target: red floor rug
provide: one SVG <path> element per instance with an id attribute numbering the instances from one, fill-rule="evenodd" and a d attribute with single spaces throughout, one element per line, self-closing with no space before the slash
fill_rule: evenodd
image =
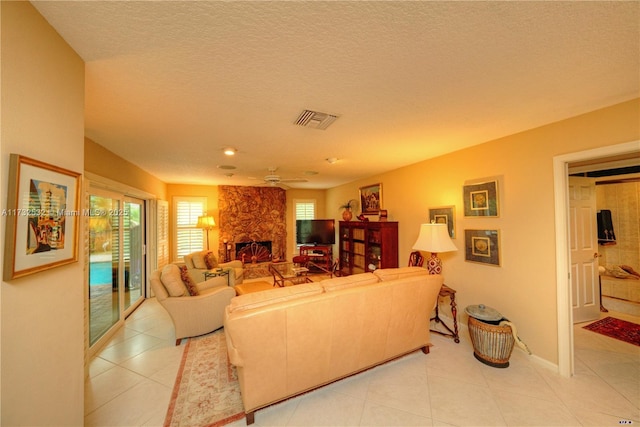
<path id="1" fill-rule="evenodd" d="M 607 317 L 605 318 L 585 326 L 582 328 L 613 338 L 629 343 L 640 346 L 640 325 L 626 321 L 611 317 Z"/>
<path id="2" fill-rule="evenodd" d="M 229 364 L 225 337 L 223 329 L 204 336 L 190 339 L 186 345 L 165 420 L 164 426 L 211 427 L 223 426 L 245 416 L 235 367 Z"/>

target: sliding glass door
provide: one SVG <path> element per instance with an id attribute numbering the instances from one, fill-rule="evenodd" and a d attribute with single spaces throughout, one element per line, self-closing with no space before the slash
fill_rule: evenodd
<path id="1" fill-rule="evenodd" d="M 92 346 L 115 325 L 123 320 L 144 299 L 145 263 L 144 202 L 104 191 L 93 190 L 89 196 L 89 272 L 88 276 L 89 292 L 89 341 Z"/>
<path id="2" fill-rule="evenodd" d="M 135 307 L 141 300 L 143 296 L 144 272 L 144 244 L 145 238 L 144 227 L 143 202 L 130 199 L 124 200 L 123 221 L 123 232 L 125 272 L 125 280 L 124 307 L 125 315 L 129 313 L 131 307 Z"/>

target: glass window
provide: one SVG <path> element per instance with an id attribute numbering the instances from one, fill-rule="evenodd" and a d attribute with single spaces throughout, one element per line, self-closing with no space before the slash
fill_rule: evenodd
<path id="1" fill-rule="evenodd" d="M 179 260 L 184 256 L 196 251 L 204 250 L 204 230 L 196 227 L 198 221 L 198 217 L 204 215 L 206 211 L 206 197 L 174 197 L 175 227 L 176 232 L 175 237 L 175 254 L 174 259 Z"/>

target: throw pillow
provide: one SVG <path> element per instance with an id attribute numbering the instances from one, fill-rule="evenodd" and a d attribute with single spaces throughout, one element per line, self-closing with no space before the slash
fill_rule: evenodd
<path id="1" fill-rule="evenodd" d="M 209 252 L 205 255 L 204 259 L 206 266 L 206 268 L 210 270 L 217 267 L 218 263 L 216 258 L 213 252 Z"/>
<path id="2" fill-rule="evenodd" d="M 207 266 L 205 262 L 205 254 L 209 252 L 207 251 L 202 251 L 193 254 L 193 263 L 195 268 L 198 269 L 207 269 Z"/>
<path id="3" fill-rule="evenodd" d="M 189 273 L 186 265 L 180 267 L 181 278 L 188 291 L 189 295 L 194 296 L 199 295 L 198 289 L 194 281 Z"/>
<path id="4" fill-rule="evenodd" d="M 167 290 L 167 291 L 171 297 L 175 297 L 184 296 L 188 294 L 188 292 L 180 274 L 180 269 L 177 265 L 173 264 L 169 264 L 163 268 L 161 275 L 161 281 Z"/>

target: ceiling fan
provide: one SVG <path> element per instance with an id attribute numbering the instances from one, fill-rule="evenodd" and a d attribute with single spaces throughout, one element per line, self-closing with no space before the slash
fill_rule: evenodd
<path id="1" fill-rule="evenodd" d="M 263 177 L 264 184 L 271 186 L 277 186 L 281 185 L 285 183 L 300 183 L 307 182 L 307 179 L 293 178 L 283 178 L 279 175 L 276 174 L 277 168 L 271 167 L 267 169 L 269 173 Z"/>

